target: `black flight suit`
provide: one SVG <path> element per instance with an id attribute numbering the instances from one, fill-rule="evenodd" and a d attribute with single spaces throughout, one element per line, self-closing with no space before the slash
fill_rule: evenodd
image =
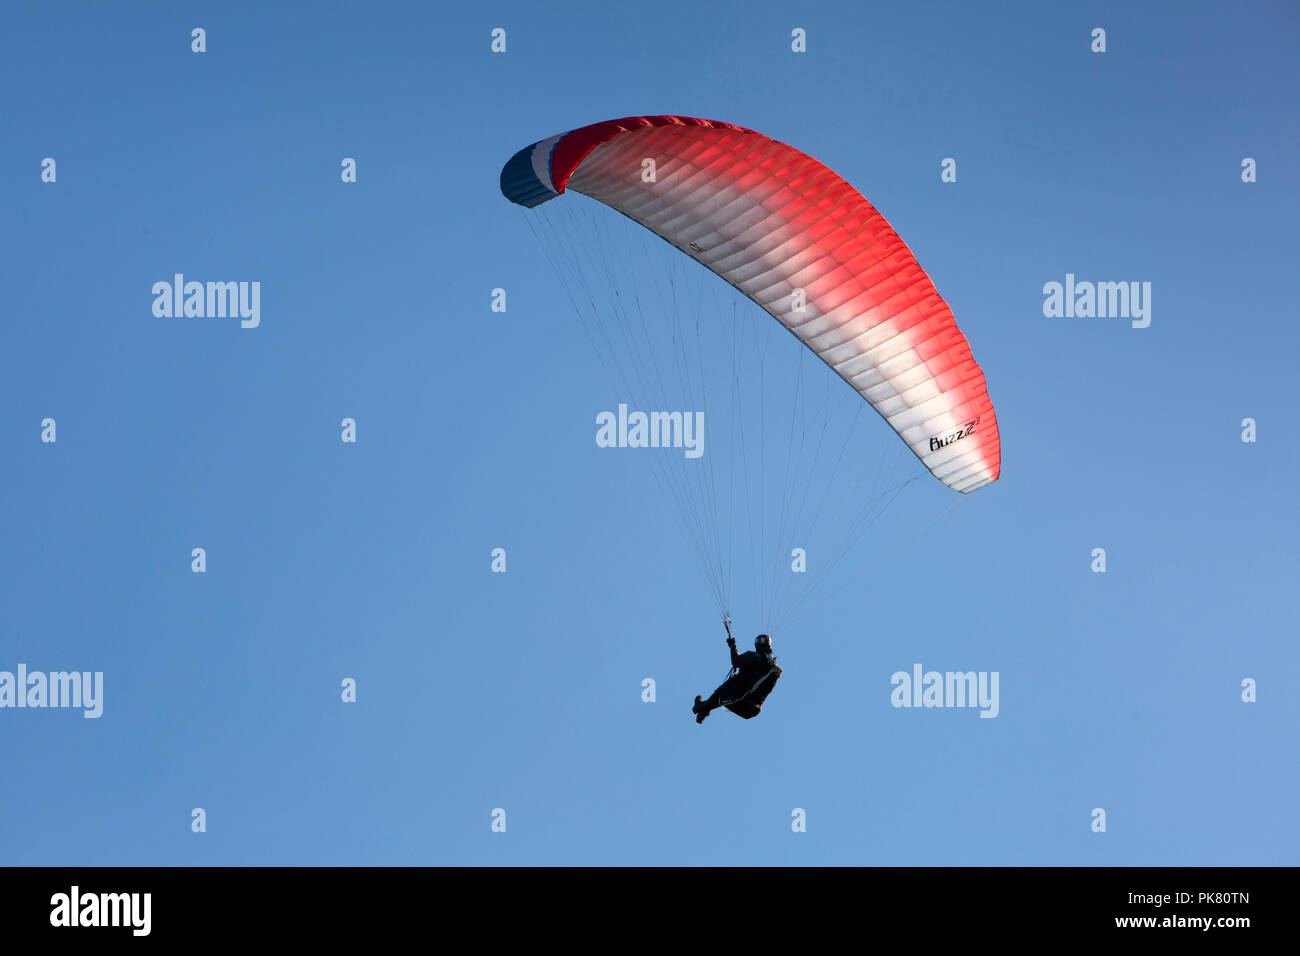
<path id="1" fill-rule="evenodd" d="M 754 650 L 739 654 L 733 644 L 730 649 L 732 667 L 738 671 L 721 684 L 711 697 L 700 705 L 700 711 L 705 715 L 719 706 L 724 706 L 746 720 L 758 715 L 765 700 L 783 671 L 775 663 L 775 658 L 762 656 Z"/>

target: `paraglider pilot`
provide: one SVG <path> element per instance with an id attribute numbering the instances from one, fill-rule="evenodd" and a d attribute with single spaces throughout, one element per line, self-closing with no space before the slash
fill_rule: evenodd
<path id="1" fill-rule="evenodd" d="M 702 723 L 713 709 L 723 706 L 745 719 L 756 717 L 782 672 L 772 655 L 770 638 L 762 633 L 755 638 L 755 650 L 740 654 L 730 630 L 730 620 L 724 618 L 731 658 L 732 672 L 707 701 L 697 695 L 692 709 L 696 715 L 696 723 Z"/>

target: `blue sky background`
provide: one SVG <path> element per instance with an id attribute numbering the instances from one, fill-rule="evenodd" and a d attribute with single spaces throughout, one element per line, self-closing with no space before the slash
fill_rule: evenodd
<path id="1" fill-rule="evenodd" d="M 886 5 L 826 4 L 503 5 L 454 11 L 432 4 L 9 4 L 0 23 L 0 195 L 8 315 L 0 333 L 1 669 L 103 670 L 104 717 L 52 710 L 0 710 L 0 861 L 11 864 L 1297 864 L 1297 419 L 1297 46 L 1300 18 L 1291 4 Z M 934 481 L 892 510 L 777 636 L 784 678 L 757 721 L 720 712 L 697 728 L 688 709 L 727 669 L 716 608 L 638 453 L 596 448 L 593 415 L 619 402 L 522 216 L 498 191 L 499 167 L 520 147 L 563 130 L 618 116 L 677 112 L 750 126 L 816 156 L 853 183 L 890 219 L 951 304 L 987 375 L 1002 434 L 1004 477 L 915 535 L 957 497 Z M 891 708 L 889 676 L 914 665 L 1001 673 L 1001 714 Z M 262 282 L 262 323 L 153 317 L 151 287 L 173 275 Z M 1043 318 L 1041 287 L 1065 277 L 1152 282 L 1153 322 Z M 359 183 L 338 182 L 342 157 L 358 159 Z M 343 416 L 359 421 L 358 444 L 338 441 Z M 359 703 L 338 702 L 343 677 L 359 681 Z M 508 573 L 489 573 L 491 548 L 507 548 Z M 1094 26 L 1107 28 L 1109 53 L 1088 52 Z M 789 52 L 791 28 L 808 30 L 808 54 Z M 753 637 L 754 612 L 735 606 L 740 636 Z M 956 157 L 959 182 L 940 184 L 939 162 Z M 38 440 L 43 417 L 58 419 L 58 444 Z M 208 53 L 189 52 L 192 27 L 207 28 Z M 508 30 L 508 53 L 489 52 L 491 28 Z M 491 288 L 508 289 L 508 313 L 489 311 Z M 1108 549 L 1108 573 L 1089 572 L 1092 548 Z M 1258 160 L 1259 183 L 1239 181 L 1244 156 Z M 58 184 L 38 180 L 45 156 L 58 160 Z M 207 548 L 207 574 L 189 572 L 194 546 Z M 1244 677 L 1259 681 L 1258 703 L 1239 701 Z M 208 832 L 190 833 L 191 808 L 207 810 Z M 1107 833 L 1090 832 L 1091 808 L 1107 809 Z M 1258 443 L 1240 441 L 1242 418 L 1258 420 Z M 507 809 L 507 833 L 490 832 L 492 808 Z M 807 810 L 807 833 L 790 832 L 794 807 Z M 642 678 L 657 680 L 657 702 L 641 702 Z"/>

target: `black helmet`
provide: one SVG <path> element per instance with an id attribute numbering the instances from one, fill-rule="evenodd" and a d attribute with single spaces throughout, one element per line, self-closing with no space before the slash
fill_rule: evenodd
<path id="1" fill-rule="evenodd" d="M 771 642 L 769 636 L 765 634 L 759 634 L 755 640 L 755 647 L 757 651 L 771 654 Z"/>

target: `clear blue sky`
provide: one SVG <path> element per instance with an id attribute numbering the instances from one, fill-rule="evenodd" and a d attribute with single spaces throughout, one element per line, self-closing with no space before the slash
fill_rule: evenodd
<path id="1" fill-rule="evenodd" d="M 0 219 L 8 303 L 0 339 L 1 668 L 104 671 L 107 697 L 100 720 L 56 710 L 0 710 L 4 864 L 1296 864 L 1298 783 L 1296 264 L 1299 17 L 1291 4 L 996 5 L 601 4 L 458 8 L 426 4 L 7 4 L 0 25 Z M 914 536 L 957 497 L 933 482 L 890 511 L 777 636 L 784 679 L 757 721 L 720 712 L 697 728 L 688 709 L 727 669 L 717 610 L 639 455 L 594 446 L 594 414 L 619 402 L 522 216 L 497 190 L 500 165 L 522 145 L 590 122 L 638 113 L 687 113 L 752 127 L 815 155 L 857 186 L 888 217 L 949 300 L 986 373 L 1001 425 L 1004 477 Z M 153 317 L 151 285 L 173 275 L 261 281 L 262 325 Z M 892 708 L 889 675 L 913 667 L 1000 672 L 1000 714 Z M 1151 281 L 1153 322 L 1044 318 L 1042 285 L 1065 278 Z M 341 158 L 357 158 L 359 183 L 339 183 Z M 744 640 L 756 627 L 752 608 L 733 607 Z M 359 703 L 338 702 L 343 677 L 359 681 Z M 1109 53 L 1089 53 L 1089 31 L 1107 29 Z M 358 444 L 339 442 L 341 418 L 358 420 Z M 940 184 L 939 162 L 957 158 L 959 182 Z M 808 30 L 808 54 L 789 52 L 792 28 Z M 207 548 L 207 574 L 189 572 L 192 547 Z M 507 548 L 508 573 L 489 573 L 493 547 Z M 491 28 L 507 29 L 508 53 L 489 52 Z M 508 313 L 488 310 L 493 287 L 508 289 Z M 208 53 L 189 52 L 192 27 L 206 28 Z M 207 810 L 208 833 L 190 833 L 191 808 Z M 39 442 L 44 417 L 58 419 L 57 444 Z M 1258 161 L 1258 183 L 1240 182 L 1242 157 Z M 1094 547 L 1107 548 L 1107 574 L 1089 572 Z M 57 160 L 57 184 L 39 182 L 44 157 Z M 1259 422 L 1255 445 L 1239 440 L 1244 417 Z M 1092 808 L 1107 810 L 1107 833 L 1090 832 Z M 489 831 L 494 807 L 507 810 L 507 833 Z M 790 832 L 794 807 L 807 810 L 808 832 Z M 1258 681 L 1258 703 L 1239 700 L 1246 677 Z M 642 678 L 656 679 L 658 701 L 641 702 Z"/>

